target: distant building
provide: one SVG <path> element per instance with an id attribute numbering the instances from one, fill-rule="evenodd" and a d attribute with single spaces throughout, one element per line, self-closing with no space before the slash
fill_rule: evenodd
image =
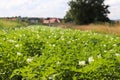
<path id="1" fill-rule="evenodd" d="M 43 19 L 43 24 L 50 24 L 61 23 L 61 20 L 58 18 L 46 18 L 48 19 Z"/>
<path id="2" fill-rule="evenodd" d="M 32 24 L 40 23 L 40 18 L 28 18 L 28 22 Z"/>
<path id="3" fill-rule="evenodd" d="M 62 19 L 58 18 L 45 18 L 31 17 L 25 17 L 17 16 L 15 17 L 0 17 L 0 19 L 13 21 L 17 21 L 15 20 L 22 22 L 26 22 L 30 24 L 39 24 L 40 22 L 40 24 L 53 25 L 51 26 L 58 24 L 59 22 L 60 24 Z"/>

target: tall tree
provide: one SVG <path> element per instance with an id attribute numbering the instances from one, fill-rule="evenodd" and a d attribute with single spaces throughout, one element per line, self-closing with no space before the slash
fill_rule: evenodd
<path id="1" fill-rule="evenodd" d="M 72 15 L 71 15 L 70 11 L 67 11 L 66 16 L 65 14 L 64 20 L 65 22 L 69 22 L 73 21 Z"/>
<path id="2" fill-rule="evenodd" d="M 110 6 L 104 4 L 104 0 L 71 0 L 69 3 L 70 9 L 67 13 L 66 15 L 68 15 L 68 13 L 71 15 L 76 24 L 87 24 L 95 22 L 104 22 L 109 21 L 109 18 L 107 16 L 108 13 L 111 13 L 108 11 L 108 7 Z"/>

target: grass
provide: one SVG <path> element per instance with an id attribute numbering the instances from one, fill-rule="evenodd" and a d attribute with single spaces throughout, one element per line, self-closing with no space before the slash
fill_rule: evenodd
<path id="1" fill-rule="evenodd" d="M 96 24 L 82 25 L 68 24 L 63 24 L 59 25 L 60 27 L 65 28 L 70 28 L 80 30 L 87 31 L 85 30 L 89 31 L 92 31 L 102 33 L 106 33 L 111 34 L 120 35 L 120 23 L 113 24 L 109 24 L 105 23 L 107 24 Z"/>
<path id="2" fill-rule="evenodd" d="M 17 27 L 27 26 L 29 24 L 22 22 L 20 22 L 16 20 L 17 21 L 4 20 L 0 19 L 0 29 L 13 29 Z"/>

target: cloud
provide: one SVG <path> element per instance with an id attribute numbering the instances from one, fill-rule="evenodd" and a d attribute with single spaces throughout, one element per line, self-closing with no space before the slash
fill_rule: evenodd
<path id="1" fill-rule="evenodd" d="M 120 1 L 120 0 L 106 0 L 105 3 L 111 5 L 119 5 Z"/>
<path id="2" fill-rule="evenodd" d="M 40 16 L 46 17 L 44 16 L 49 16 L 53 17 L 54 16 L 58 17 L 62 17 L 64 13 L 64 16 L 66 12 L 68 7 L 67 5 L 67 1 L 61 0 L 51 0 L 53 1 L 49 1 L 45 3 L 41 3 L 41 5 L 40 6 L 36 6 L 36 8 L 32 11 L 37 13 L 40 14 L 42 15 Z M 38 12 L 38 10 L 39 10 L 39 11 Z"/>
<path id="3" fill-rule="evenodd" d="M 0 8 L 9 9 L 19 5 L 21 5 L 28 2 L 28 0 L 2 0 L 0 4 Z"/>
<path id="4" fill-rule="evenodd" d="M 120 0 L 106 0 L 105 3 L 106 5 L 107 3 L 110 7 L 109 8 L 110 14 L 108 15 L 110 19 L 116 20 L 114 19 L 120 19 L 120 13 L 119 15 L 120 11 Z"/>
<path id="5" fill-rule="evenodd" d="M 2 4 L 1 2 L 0 5 L 0 10 L 2 10 L 2 13 L 0 13 L 0 16 L 13 16 L 17 15 L 26 16 L 32 16 L 45 17 L 49 17 L 47 16 L 54 17 L 52 16 L 59 17 L 63 17 L 65 14 L 68 8 L 67 4 L 68 0 L 54 0 L 50 1 L 46 0 L 33 0 L 35 1 L 31 0 L 8 0 L 10 1 L 6 0 L 3 0 Z"/>
<path id="6" fill-rule="evenodd" d="M 64 17 L 64 14 L 65 16 L 67 9 L 68 11 L 68 6 L 67 2 L 71 0 L 2 0 L 0 4 L 0 16 L 20 16 L 18 15 L 23 16 L 28 16 L 43 17 Z M 119 18 L 120 20 L 120 8 L 119 10 L 120 6 L 120 0 L 105 0 L 105 4 L 106 4 L 110 5 L 109 9 L 111 13 L 108 15 L 110 19 L 117 19 Z"/>

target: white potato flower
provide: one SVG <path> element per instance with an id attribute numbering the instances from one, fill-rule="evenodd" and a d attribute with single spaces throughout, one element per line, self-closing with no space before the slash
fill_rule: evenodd
<path id="1" fill-rule="evenodd" d="M 33 58 L 29 58 L 26 60 L 27 62 L 28 63 L 32 62 Z"/>
<path id="2" fill-rule="evenodd" d="M 95 61 L 94 60 L 93 56 L 92 56 L 88 58 L 88 62 L 90 63 Z"/>
<path id="3" fill-rule="evenodd" d="M 21 56 L 21 53 L 19 52 L 16 53 L 18 54 L 16 55 Z"/>
<path id="4" fill-rule="evenodd" d="M 57 45 L 54 44 L 51 46 L 55 47 Z"/>
<path id="5" fill-rule="evenodd" d="M 17 42 L 11 39 L 9 40 L 8 41 L 8 42 L 13 43 Z"/>
<path id="6" fill-rule="evenodd" d="M 19 47 L 23 45 L 21 44 L 16 44 L 15 47 Z"/>
<path id="7" fill-rule="evenodd" d="M 114 47 L 118 45 L 117 44 L 113 44 Z"/>
<path id="8" fill-rule="evenodd" d="M 86 63 L 85 61 L 79 61 L 79 65 L 83 66 L 87 64 Z"/>
<path id="9" fill-rule="evenodd" d="M 99 55 L 96 56 L 99 58 L 101 58 L 102 57 L 100 53 Z"/>
<path id="10" fill-rule="evenodd" d="M 120 54 L 118 53 L 116 53 L 115 56 L 120 57 Z"/>

